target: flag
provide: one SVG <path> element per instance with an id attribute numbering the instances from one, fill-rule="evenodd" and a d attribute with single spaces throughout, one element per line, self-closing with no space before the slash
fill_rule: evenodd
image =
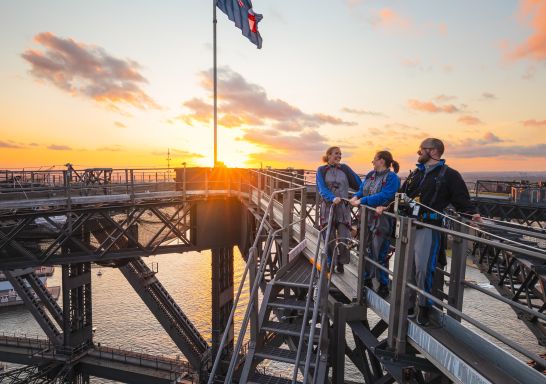
<path id="1" fill-rule="evenodd" d="M 262 39 L 258 31 L 258 23 L 262 20 L 263 16 L 254 12 L 252 8 L 251 0 L 217 0 L 217 5 L 219 9 L 227 15 L 230 20 L 234 22 L 236 26 L 242 30 L 242 34 L 260 49 L 262 45 Z"/>

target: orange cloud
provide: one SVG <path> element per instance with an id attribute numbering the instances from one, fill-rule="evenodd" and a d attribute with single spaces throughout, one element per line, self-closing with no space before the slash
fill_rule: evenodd
<path id="1" fill-rule="evenodd" d="M 31 74 L 38 79 L 44 80 L 73 95 L 89 98 L 117 111 L 120 104 L 127 104 L 140 109 L 159 108 L 155 101 L 139 87 L 148 81 L 139 73 L 140 65 L 132 60 L 121 60 L 110 55 L 103 48 L 78 42 L 69 38 L 60 38 L 49 32 L 44 32 L 35 36 L 34 41 L 44 47 L 44 53 L 30 48 L 21 55 L 31 66 Z"/>
<path id="2" fill-rule="evenodd" d="M 433 113 L 441 113 L 439 112 L 448 113 L 453 113 L 460 112 L 460 109 L 455 106 L 451 104 L 442 105 L 438 105 L 432 102 L 421 101 L 413 99 L 409 99 L 408 102 L 408 107 L 414 110 Z"/>
<path id="3" fill-rule="evenodd" d="M 323 125 L 351 126 L 357 124 L 335 116 L 319 113 L 307 113 L 283 100 L 270 98 L 264 88 L 256 84 L 248 82 L 243 76 L 227 67 L 223 67 L 218 70 L 219 118 L 218 122 L 225 127 L 229 128 L 251 126 L 270 126 L 285 132 L 293 132 L 302 131 L 307 128 L 317 128 Z M 212 119 L 213 108 L 211 104 L 200 99 L 194 98 L 182 104 L 192 112 L 176 117 L 191 126 L 196 122 L 209 123 Z M 200 72 L 200 84 L 208 92 L 212 92 L 212 71 Z"/>
<path id="4" fill-rule="evenodd" d="M 478 118 L 473 116 L 467 115 L 465 116 L 461 116 L 457 121 L 460 123 L 467 125 L 476 125 L 483 124 L 483 122 Z"/>
<path id="5" fill-rule="evenodd" d="M 396 29 L 407 30 L 411 28 L 411 24 L 410 21 L 392 9 L 388 8 L 384 8 L 378 11 L 378 16 L 377 25 L 384 28 L 389 29 Z"/>
<path id="6" fill-rule="evenodd" d="M 68 146 L 64 145 L 59 145 L 53 144 L 49 146 L 48 145 L 47 149 L 52 150 L 64 151 L 67 150 L 72 150 L 72 148 Z"/>
<path id="7" fill-rule="evenodd" d="M 530 119 L 532 120 L 527 120 L 523 121 L 523 125 L 525 126 L 532 127 L 546 127 L 546 120 L 538 121 L 534 119 Z"/>
<path id="8" fill-rule="evenodd" d="M 542 0 L 520 0 L 519 16 L 522 21 L 533 29 L 532 34 L 523 42 L 513 49 L 507 54 L 508 58 L 515 60 L 521 59 L 542 60 L 546 60 L 546 1 Z"/>
<path id="9" fill-rule="evenodd" d="M 342 111 L 347 113 L 361 115 L 367 115 L 381 117 L 387 117 L 386 115 L 380 112 L 377 112 L 364 109 L 359 109 L 353 108 L 346 107 L 342 108 Z"/>

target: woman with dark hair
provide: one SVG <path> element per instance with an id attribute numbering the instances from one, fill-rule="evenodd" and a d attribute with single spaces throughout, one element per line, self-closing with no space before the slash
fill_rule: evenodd
<path id="1" fill-rule="evenodd" d="M 327 248 L 328 262 L 329 267 L 332 261 L 332 255 L 335 245 L 333 240 L 337 238 L 343 245 L 338 246 L 337 273 L 343 273 L 344 269 L 343 265 L 350 263 L 350 255 L 348 247 L 348 239 L 350 238 L 351 220 L 351 208 L 346 201 L 342 201 L 342 199 L 348 199 L 349 189 L 358 190 L 361 183 L 360 177 L 347 165 L 341 163 L 341 151 L 340 147 L 334 146 L 327 149 L 326 154 L 321 158 L 326 164 L 318 167 L 316 175 L 316 181 L 319 192 L 322 198 L 320 209 L 320 224 L 322 228 L 327 225 L 329 211 L 331 206 L 334 205 L 333 221 Z"/>
<path id="2" fill-rule="evenodd" d="M 376 153 L 372 162 L 374 169 L 367 174 L 362 183 L 358 191 L 349 202 L 354 206 L 364 205 L 375 207 L 387 205 L 394 197 L 400 186 L 400 180 L 397 174 L 399 170 L 399 166 L 398 162 L 394 161 L 392 154 L 388 151 L 380 151 Z M 369 258 L 388 268 L 387 255 L 390 244 L 390 236 L 392 232 L 393 220 L 385 215 L 379 215 L 372 211 L 368 211 L 368 221 L 370 234 L 367 247 Z M 363 285 L 369 288 L 373 288 L 373 277 L 377 278 L 379 282 L 378 294 L 385 298 L 389 295 L 388 283 L 389 283 L 388 273 L 377 268 L 372 263 L 366 263 L 364 267 Z"/>

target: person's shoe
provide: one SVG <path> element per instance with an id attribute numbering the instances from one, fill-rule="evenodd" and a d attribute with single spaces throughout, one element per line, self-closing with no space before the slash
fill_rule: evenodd
<path id="1" fill-rule="evenodd" d="M 363 287 L 367 287 L 368 288 L 373 289 L 373 284 L 372 279 L 365 279 L 363 283 Z"/>
<path id="2" fill-rule="evenodd" d="M 388 285 L 380 284 L 380 285 L 377 290 L 377 293 L 381 298 L 386 299 L 388 298 L 390 293 L 389 290 Z"/>
<path id="3" fill-rule="evenodd" d="M 417 317 L 417 323 L 422 326 L 426 326 L 430 324 L 429 315 L 429 307 L 423 306 L 419 306 L 419 309 Z"/>
<path id="4" fill-rule="evenodd" d="M 409 307 L 408 314 L 408 318 L 411 319 L 415 319 L 416 317 L 415 309 L 416 308 L 412 307 L 410 309 Z"/>
<path id="5" fill-rule="evenodd" d="M 343 264 L 338 264 L 337 267 L 337 273 L 341 273 L 340 274 L 344 273 L 344 268 Z"/>

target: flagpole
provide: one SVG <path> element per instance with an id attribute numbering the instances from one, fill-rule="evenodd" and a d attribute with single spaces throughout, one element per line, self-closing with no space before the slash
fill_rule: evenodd
<path id="1" fill-rule="evenodd" d="M 214 160 L 213 167 L 216 167 L 217 163 L 217 41 L 216 36 L 217 18 L 216 16 L 217 0 L 213 0 L 213 83 L 214 113 L 213 111 L 214 117 Z"/>

